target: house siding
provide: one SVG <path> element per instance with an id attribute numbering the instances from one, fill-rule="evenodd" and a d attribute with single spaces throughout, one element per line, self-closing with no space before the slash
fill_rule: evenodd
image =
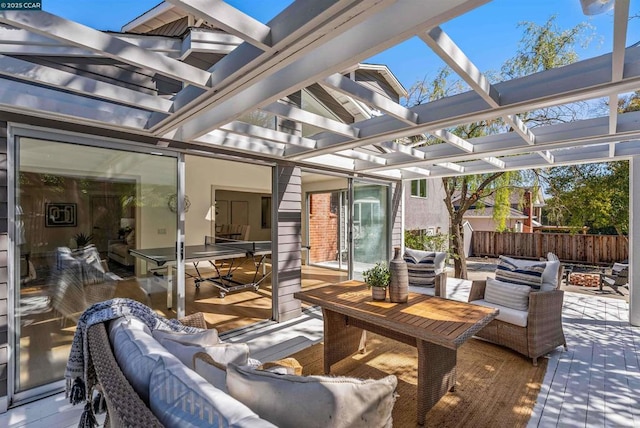
<path id="1" fill-rule="evenodd" d="M 405 182 L 405 230 L 424 229 L 434 228 L 437 231 L 439 227 L 441 233 L 448 233 L 449 225 L 449 215 L 444 202 L 445 194 L 441 179 L 429 179 L 427 182 L 427 198 L 411 197 L 411 181 Z"/>
<path id="2" fill-rule="evenodd" d="M 287 165 L 280 165 L 274 169 L 276 185 L 274 187 L 277 191 L 277 225 L 273 245 L 274 252 L 272 274 L 272 278 L 274 297 L 274 317 L 276 321 L 283 322 L 301 315 L 301 302 L 293 297 L 294 293 L 301 290 L 301 255 L 302 209 L 301 168 Z"/>
<path id="3" fill-rule="evenodd" d="M 9 242 L 8 235 L 8 204 L 7 147 L 8 143 L 7 136 L 7 123 L 0 121 L 0 235 L 0 412 L 6 411 L 8 403 L 7 397 L 8 391 L 8 290 L 8 277 L 7 254 Z"/>

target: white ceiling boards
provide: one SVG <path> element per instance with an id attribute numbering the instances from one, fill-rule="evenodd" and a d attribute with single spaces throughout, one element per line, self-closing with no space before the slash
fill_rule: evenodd
<path id="1" fill-rule="evenodd" d="M 618 96 L 640 89 L 640 47 L 628 33 L 629 0 L 616 0 L 611 16 L 612 43 L 599 55 L 561 67 L 493 84 L 474 62 L 480 55 L 461 46 L 444 30 L 466 15 L 495 2 L 484 0 L 297 0 L 266 24 L 222 1 L 169 0 L 124 27 L 126 34 L 101 32 L 42 11 L 1 11 L 0 19 L 0 111 L 122 131 L 162 140 L 171 147 L 214 151 L 218 149 L 312 165 L 323 164 L 342 171 L 406 179 L 465 174 L 607 160 L 640 154 L 640 112 L 617 113 Z M 414 37 L 468 84 L 467 91 L 409 108 L 349 78 L 355 66 Z M 517 115 L 534 109 L 605 99 L 611 107 L 598 117 L 583 117 L 569 123 L 529 128 Z M 344 104 L 359 105 L 369 118 L 347 123 L 321 116 L 299 104 L 280 102 L 298 91 L 325 91 Z M 500 118 L 510 126 L 512 132 L 464 140 L 448 130 L 460 124 Z M 244 120 L 251 115 L 277 118 L 317 132 L 297 135 Z M 422 134 L 436 136 L 443 143 L 425 147 L 406 144 L 406 138 Z M 157 29 L 181 18 L 187 19 L 180 35 L 163 33 Z"/>

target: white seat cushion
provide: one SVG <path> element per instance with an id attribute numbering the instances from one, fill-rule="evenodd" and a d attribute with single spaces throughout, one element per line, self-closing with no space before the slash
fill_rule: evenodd
<path id="1" fill-rule="evenodd" d="M 498 320 L 518 326 L 522 327 L 526 327 L 528 322 L 528 311 L 524 311 L 518 310 L 504 306 L 496 305 L 496 304 L 487 302 L 483 299 L 480 300 L 475 300 L 469 303 L 480 305 L 491 308 L 499 309 L 499 313 L 496 317 L 497 321 Z"/>

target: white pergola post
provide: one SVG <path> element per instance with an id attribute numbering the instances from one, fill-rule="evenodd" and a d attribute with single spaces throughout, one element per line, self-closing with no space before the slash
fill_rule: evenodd
<path id="1" fill-rule="evenodd" d="M 640 190 L 640 156 L 633 156 L 630 161 L 630 181 L 629 186 L 630 200 L 629 225 L 630 223 L 629 238 L 629 259 L 630 263 L 629 272 L 629 320 L 631 325 L 640 326 L 640 290 L 635 292 L 635 285 L 640 283 L 640 197 L 635 196 L 634 185 L 637 185 Z M 637 270 L 634 267 L 639 266 Z"/>

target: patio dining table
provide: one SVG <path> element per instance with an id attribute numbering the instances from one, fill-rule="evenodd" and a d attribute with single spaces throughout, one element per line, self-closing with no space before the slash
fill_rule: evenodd
<path id="1" fill-rule="evenodd" d="M 411 292 L 407 303 L 391 303 L 387 301 L 373 301 L 367 285 L 359 281 L 349 281 L 294 293 L 294 297 L 322 308 L 324 321 L 324 371 L 328 374 L 333 364 L 365 348 L 367 330 L 418 348 L 417 423 L 424 425 L 426 413 L 449 391 L 455 387 L 457 349 L 468 339 L 494 319 L 499 312 L 495 309 Z"/>

